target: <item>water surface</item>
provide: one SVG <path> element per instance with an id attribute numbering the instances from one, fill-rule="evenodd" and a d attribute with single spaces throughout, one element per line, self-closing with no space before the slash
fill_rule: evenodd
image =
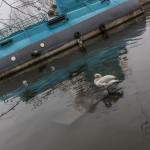
<path id="1" fill-rule="evenodd" d="M 87 51 L 82 52 L 75 48 L 64 54 L 62 54 L 53 61 L 50 60 L 46 63 L 19 74 L 4 81 L 1 81 L 0 86 L 1 90 L 0 93 L 1 97 L 0 110 L 1 114 L 9 111 L 0 118 L 0 149 L 5 150 L 34 150 L 69 150 L 95 150 L 99 149 L 106 150 L 114 150 L 118 149 L 125 150 L 149 150 L 150 146 L 150 91 L 150 49 L 149 51 L 150 44 L 149 33 L 150 35 L 149 11 L 148 7 L 145 16 L 139 18 L 135 20 L 124 30 L 119 29 L 114 33 L 109 34 L 109 39 L 103 39 L 98 37 L 86 43 Z M 110 96 L 104 99 L 103 98 L 106 93 L 101 91 L 93 85 L 93 75 L 98 72 L 102 74 L 114 74 L 122 81 L 119 86 L 122 87 L 123 95 L 118 95 Z M 29 85 L 26 89 L 22 84 L 22 80 L 27 80 Z"/>

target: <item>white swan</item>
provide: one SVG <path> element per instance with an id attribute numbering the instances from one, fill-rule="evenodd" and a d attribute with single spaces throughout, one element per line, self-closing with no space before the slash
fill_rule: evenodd
<path id="1" fill-rule="evenodd" d="M 98 87 L 102 88 L 107 89 L 111 86 L 115 84 L 119 83 L 119 79 L 118 81 L 115 76 L 111 75 L 102 76 L 102 75 L 97 73 L 97 74 L 94 75 L 94 84 Z"/>

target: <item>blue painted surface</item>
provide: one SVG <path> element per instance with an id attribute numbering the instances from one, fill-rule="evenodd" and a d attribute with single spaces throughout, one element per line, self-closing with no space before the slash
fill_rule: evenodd
<path id="1" fill-rule="evenodd" d="M 77 10 L 67 13 L 67 15 L 69 19 L 69 21 L 64 24 L 61 24 L 55 28 L 50 29 L 47 25 L 47 22 L 44 22 L 36 26 L 33 26 L 33 28 L 30 28 L 23 31 L 19 33 L 17 33 L 11 36 L 10 38 L 13 38 L 13 44 L 9 46 L 1 47 L 0 48 L 0 59 L 1 59 L 7 56 L 24 48 L 39 41 L 43 40 L 49 37 L 54 34 L 69 28 L 74 25 L 78 24 L 83 21 L 98 14 L 108 10 L 117 6 L 127 1 L 128 0 L 123 0 L 115 1 L 117 0 L 112 0 L 110 4 L 105 4 L 105 3 L 100 5 L 100 2 L 97 2 L 87 6 L 88 7 L 83 7 Z"/>
<path id="2" fill-rule="evenodd" d="M 124 47 L 124 43 L 119 43 L 118 46 L 116 46 L 110 49 L 107 49 L 107 48 L 100 51 L 99 50 L 92 52 L 94 51 L 92 51 L 84 56 L 86 57 L 81 56 L 80 58 L 69 65 L 68 67 L 62 68 L 49 75 L 44 77 L 38 81 L 36 83 L 32 84 L 26 88 L 25 87 L 21 87 L 11 92 L 6 95 L 2 96 L 0 96 L 0 101 L 3 101 L 12 97 L 16 97 L 21 96 L 27 91 L 29 91 L 33 93 L 41 93 L 50 88 L 54 89 L 57 84 L 61 84 L 64 81 L 69 79 L 73 72 L 78 72 L 80 69 L 80 72 L 84 72 L 86 76 L 87 80 L 92 81 L 93 83 L 93 78 L 92 78 L 95 72 L 104 72 L 102 73 L 107 74 L 111 73 L 111 68 L 110 70 L 109 66 L 107 70 L 104 62 L 108 62 L 112 64 L 113 62 L 113 67 L 115 67 L 116 68 L 112 70 L 116 70 L 116 74 L 113 75 L 115 75 L 121 80 L 125 79 L 121 69 L 121 68 L 118 64 L 118 59 L 117 59 L 120 54 L 120 50 Z"/>
<path id="3" fill-rule="evenodd" d="M 74 10 L 78 9 L 85 6 L 86 5 L 94 3 L 99 1 L 101 0 L 56 0 L 57 7 L 57 11 L 61 14 L 67 13 Z"/>

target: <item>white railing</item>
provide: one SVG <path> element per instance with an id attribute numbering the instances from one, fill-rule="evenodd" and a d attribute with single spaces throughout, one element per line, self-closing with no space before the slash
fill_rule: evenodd
<path id="1" fill-rule="evenodd" d="M 34 16 L 30 18 L 25 18 L 27 19 L 23 21 L 21 20 L 18 22 L 12 25 L 5 27 L 7 28 L 0 29 L 0 40 L 2 40 L 7 37 L 13 34 L 13 33 L 17 33 L 16 32 L 24 30 L 28 27 L 33 26 L 33 25 L 41 22 L 49 20 L 48 19 L 47 14 L 40 14 L 35 16 Z"/>

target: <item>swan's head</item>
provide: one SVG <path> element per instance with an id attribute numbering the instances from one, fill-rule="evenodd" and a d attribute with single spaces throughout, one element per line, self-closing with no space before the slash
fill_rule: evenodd
<path id="1" fill-rule="evenodd" d="M 95 80 L 96 79 L 98 79 L 102 77 L 102 75 L 97 73 L 94 75 Z"/>

